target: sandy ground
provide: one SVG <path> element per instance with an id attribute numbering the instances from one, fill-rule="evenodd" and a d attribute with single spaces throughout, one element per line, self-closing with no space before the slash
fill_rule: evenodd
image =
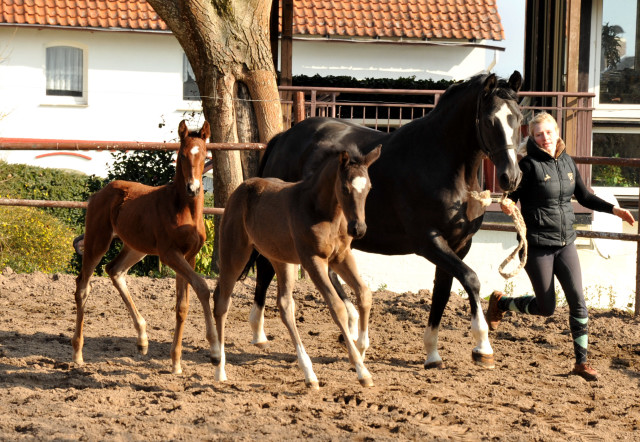
<path id="1" fill-rule="evenodd" d="M 215 383 L 206 345 L 201 306 L 194 296 L 184 338 L 183 375 L 171 375 L 169 351 L 174 323 L 174 280 L 168 279 L 128 278 L 131 291 L 148 323 L 150 346 L 147 356 L 137 354 L 134 328 L 123 304 L 109 280 L 95 277 L 87 312 L 84 356 L 86 364 L 78 368 L 71 363 L 71 340 L 75 315 L 73 295 L 76 280 L 72 275 L 16 274 L 6 270 L 0 279 L 0 440 L 280 440 L 284 439 L 345 440 L 450 439 L 483 440 L 640 440 L 640 320 L 618 310 L 591 310 L 591 363 L 600 373 L 600 380 L 591 384 L 569 373 L 573 363 L 567 311 L 560 308 L 552 318 L 509 316 L 490 337 L 498 360 L 494 370 L 483 370 L 471 364 L 472 343 L 468 302 L 453 293 L 440 330 L 440 352 L 448 368 L 428 371 L 423 368 L 422 334 L 427 320 L 431 296 L 428 291 L 398 294 L 386 291 L 375 292 L 367 365 L 376 382 L 373 388 L 360 387 L 334 324 L 312 285 L 301 280 L 296 293 L 298 326 L 321 384 L 319 392 L 306 389 L 289 337 L 276 312 L 273 290 L 268 301 L 266 330 L 272 344 L 264 351 L 250 345 L 251 333 L 247 321 L 254 281 L 238 282 L 227 328 L 227 383 Z"/>

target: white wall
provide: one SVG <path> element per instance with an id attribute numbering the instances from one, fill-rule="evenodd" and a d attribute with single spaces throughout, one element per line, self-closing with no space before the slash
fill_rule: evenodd
<path id="1" fill-rule="evenodd" d="M 358 79 L 371 78 L 394 78 L 414 76 L 418 79 L 447 80 L 462 80 L 489 68 L 496 50 L 459 46 L 437 46 L 422 44 L 414 44 L 396 45 L 372 42 L 365 43 L 347 42 L 338 42 L 328 39 L 319 39 L 315 41 L 293 40 L 293 75 L 347 75 Z"/>
<path id="2" fill-rule="evenodd" d="M 0 41 L 6 42 L 0 68 L 0 114 L 6 114 L 0 121 L 0 138 L 29 138 L 65 140 L 120 141 L 177 141 L 177 125 L 190 107 L 200 107 L 199 103 L 182 101 L 182 49 L 171 34 L 155 34 L 112 32 L 94 32 L 52 29 L 41 30 L 20 28 L 14 33 L 14 28 L 0 27 Z M 88 67 L 87 76 L 88 93 L 86 105 L 58 105 L 45 94 L 45 46 L 53 43 L 78 45 L 86 49 Z M 105 175 L 104 164 L 111 159 L 108 153 L 87 152 L 92 160 L 63 156 L 35 159 L 41 152 L 14 152 L 0 151 L 0 156 L 11 161 L 43 166 L 77 169 L 89 174 Z"/>

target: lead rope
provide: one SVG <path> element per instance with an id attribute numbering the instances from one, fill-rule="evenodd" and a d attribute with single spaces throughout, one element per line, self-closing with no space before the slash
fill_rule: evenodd
<path id="1" fill-rule="evenodd" d="M 512 278 L 526 265 L 528 247 L 526 237 L 526 227 L 521 213 L 518 207 L 513 203 L 513 210 L 511 216 L 515 225 L 516 230 L 520 237 L 520 241 L 518 245 L 501 264 L 498 269 L 499 273 L 506 279 Z M 487 207 L 493 202 L 501 204 L 507 197 L 507 193 L 503 193 L 500 198 L 491 198 L 489 189 L 482 192 L 470 191 L 470 196 L 472 197 L 481 203 L 483 207 Z M 520 257 L 520 263 L 517 268 L 510 272 L 505 272 L 504 269 L 509 262 L 514 259 L 520 250 L 524 250 L 523 251 Z"/>

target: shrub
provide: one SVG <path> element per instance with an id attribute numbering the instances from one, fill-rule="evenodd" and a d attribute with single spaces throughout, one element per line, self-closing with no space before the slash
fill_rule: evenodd
<path id="1" fill-rule="evenodd" d="M 60 200 L 77 201 L 85 201 L 92 192 L 101 185 L 101 181 L 94 177 L 89 177 L 80 173 L 18 164 L 9 164 L 0 160 L 0 197 L 25 199 Z M 53 215 L 67 225 L 77 230 L 84 222 L 84 210 L 80 209 L 50 208 L 40 209 Z"/>
<path id="2" fill-rule="evenodd" d="M 204 221 L 207 238 L 196 258 L 195 271 L 201 274 L 210 274 L 213 255 L 214 239 L 214 223 L 213 218 L 205 217 Z"/>
<path id="3" fill-rule="evenodd" d="M 15 272 L 28 273 L 39 271 L 47 273 L 64 272 L 69 271 L 69 264 L 74 252 L 72 242 L 75 235 L 72 229 L 51 214 L 39 209 L 24 207 L 16 207 L 0 206 L 0 268 L 11 267 Z"/>

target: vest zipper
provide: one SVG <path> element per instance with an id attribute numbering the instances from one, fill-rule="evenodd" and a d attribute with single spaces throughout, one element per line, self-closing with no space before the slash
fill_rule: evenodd
<path id="1" fill-rule="evenodd" d="M 566 245 L 566 239 L 565 222 L 564 220 L 565 216 L 562 204 L 563 187 L 562 178 L 560 171 L 558 159 L 556 158 L 554 159 L 556 167 L 556 170 L 559 182 L 559 192 L 558 203 L 559 207 L 558 207 L 560 214 L 560 232 L 561 236 L 560 238 L 562 247 Z"/>

